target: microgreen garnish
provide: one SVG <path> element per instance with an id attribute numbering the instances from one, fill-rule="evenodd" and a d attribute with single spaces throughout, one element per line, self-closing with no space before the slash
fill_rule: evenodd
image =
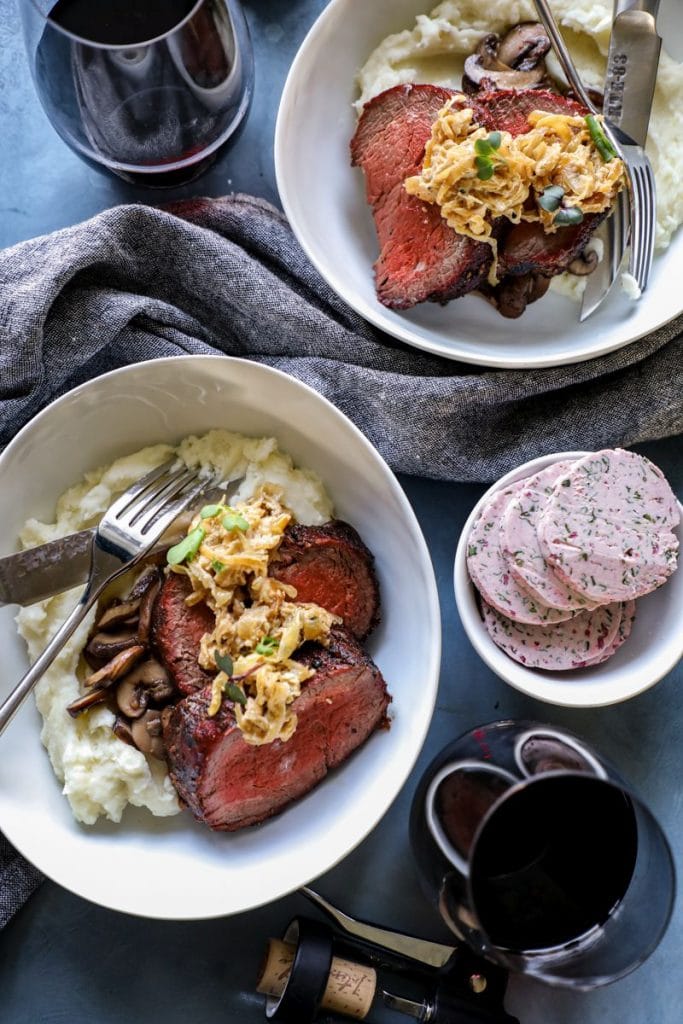
<path id="1" fill-rule="evenodd" d="M 585 119 L 592 141 L 604 162 L 609 162 L 613 159 L 618 156 L 618 154 L 612 143 L 604 132 L 596 117 L 591 114 L 587 114 Z"/>
<path id="2" fill-rule="evenodd" d="M 499 149 L 502 140 L 502 136 L 500 132 L 496 131 L 489 134 L 488 138 L 482 138 L 475 140 L 474 147 L 476 155 L 475 160 L 475 164 L 477 168 L 477 175 L 480 180 L 488 180 L 493 176 L 495 169 L 492 158 L 492 154 Z"/>
<path id="3" fill-rule="evenodd" d="M 484 181 L 490 179 L 494 173 L 494 166 L 492 161 L 487 157 L 478 156 L 475 158 L 475 162 L 477 169 L 477 176 L 479 179 Z"/>
<path id="4" fill-rule="evenodd" d="M 257 645 L 255 649 L 256 652 L 263 655 L 270 656 L 276 652 L 279 646 L 279 642 L 275 637 L 269 636 L 265 636 Z"/>
<path id="5" fill-rule="evenodd" d="M 192 558 L 197 552 L 205 537 L 205 530 L 201 527 L 196 527 L 182 540 L 177 544 L 170 548 L 167 553 L 167 564 L 172 565 L 177 565 L 184 561 Z"/>
<path id="6" fill-rule="evenodd" d="M 203 507 L 200 511 L 199 515 L 202 520 L 216 516 L 225 508 L 220 504 L 210 504 Z"/>
<path id="7" fill-rule="evenodd" d="M 553 218 L 553 222 L 559 225 L 574 225 L 583 222 L 583 213 L 579 207 L 575 206 L 573 207 L 560 208 Z"/>
<path id="8" fill-rule="evenodd" d="M 214 651 L 214 660 L 217 666 L 221 671 L 225 672 L 228 677 L 231 677 L 233 673 L 233 662 L 229 655 L 223 654 L 216 648 Z"/>
<path id="9" fill-rule="evenodd" d="M 565 190 L 560 186 L 556 185 L 552 185 L 545 188 L 543 192 L 537 201 L 539 206 L 546 211 L 553 213 L 559 209 L 562 200 L 565 194 Z"/>
<path id="10" fill-rule="evenodd" d="M 249 527 L 248 521 L 241 515 L 233 511 L 230 511 L 223 517 L 221 521 L 224 528 L 229 531 L 238 530 L 245 532 Z"/>
<path id="11" fill-rule="evenodd" d="M 224 687 L 224 693 L 232 700 L 236 703 L 238 703 L 243 706 L 247 704 L 247 698 L 242 688 L 233 682 L 229 682 Z"/>

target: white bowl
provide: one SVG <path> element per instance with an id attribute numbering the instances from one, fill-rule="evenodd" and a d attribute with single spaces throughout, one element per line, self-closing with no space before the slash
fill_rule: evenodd
<path id="1" fill-rule="evenodd" d="M 393 694 L 391 729 L 379 732 L 307 796 L 263 825 L 232 834 L 216 834 L 194 822 L 188 812 L 162 820 L 128 807 L 120 825 L 105 822 L 92 827 L 76 824 L 40 743 L 40 717 L 30 699 L 2 737 L 0 763 L 0 828 L 21 852 L 52 879 L 81 896 L 111 908 L 145 916 L 175 919 L 205 918 L 239 912 L 276 899 L 331 868 L 369 833 L 398 794 L 422 747 L 434 707 L 440 660 L 440 618 L 436 585 L 428 551 L 414 514 L 394 475 L 368 441 L 346 417 L 312 389 L 274 369 L 241 360 L 195 356 L 159 360 L 130 366 L 96 379 L 63 396 L 29 423 L 0 456 L 0 555 L 14 551 L 19 530 L 27 516 L 51 517 L 56 497 L 87 470 L 151 443 L 171 441 L 218 426 L 253 435 L 274 435 L 297 464 L 315 469 L 326 483 L 339 516 L 353 523 L 375 555 L 383 602 L 383 621 L 368 645 Z M 4 654 L 0 698 L 7 694 L 27 668 L 26 651 L 13 622 L 15 608 L 0 609 L 0 645 Z"/>
<path id="2" fill-rule="evenodd" d="M 683 297 L 679 284 L 679 268 L 683 259 L 683 232 L 678 231 L 668 251 L 655 260 L 648 290 L 639 302 L 631 302 L 617 286 L 598 311 L 581 325 L 578 302 L 551 292 L 530 307 L 519 320 L 505 319 L 479 297 L 469 295 L 443 306 L 427 301 L 408 311 L 393 311 L 381 305 L 375 295 L 372 267 L 379 250 L 361 170 L 350 166 L 349 144 L 357 123 L 353 103 L 358 95 L 355 83 L 357 73 L 384 36 L 414 26 L 415 16 L 434 9 L 438 0 L 331 0 L 313 26 L 294 60 L 282 95 L 275 134 L 275 164 L 278 188 L 285 213 L 303 249 L 330 286 L 356 311 L 375 326 L 413 346 L 444 357 L 482 365 L 507 368 L 546 367 L 582 361 L 618 349 L 672 319 L 683 310 Z M 670 3 L 664 12 L 666 48 L 678 60 L 683 56 L 683 5 Z M 612 3 L 605 3 L 606 18 Z"/>
<path id="3" fill-rule="evenodd" d="M 674 668 L 683 655 L 683 631 L 680 627 L 683 610 L 683 570 L 679 569 L 662 587 L 637 601 L 635 621 L 631 635 L 613 656 L 600 665 L 570 671 L 554 672 L 528 668 L 513 660 L 493 642 L 485 628 L 477 603 L 476 590 L 468 574 L 466 562 L 468 537 L 482 507 L 493 493 L 556 462 L 581 458 L 587 452 L 564 452 L 541 457 L 523 464 L 503 477 L 486 492 L 474 508 L 463 528 L 457 548 L 454 569 L 454 583 L 457 608 L 466 633 L 475 650 L 495 673 L 517 690 L 544 702 L 569 707 L 599 707 L 624 701 L 650 688 Z"/>

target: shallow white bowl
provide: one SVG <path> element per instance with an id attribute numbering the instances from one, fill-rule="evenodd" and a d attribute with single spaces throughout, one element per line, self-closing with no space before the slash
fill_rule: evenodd
<path id="1" fill-rule="evenodd" d="M 683 259 L 683 232 L 679 231 L 667 253 L 655 260 L 649 288 L 640 302 L 631 302 L 617 285 L 598 311 L 582 324 L 578 322 L 579 304 L 552 292 L 530 307 L 518 321 L 505 319 L 479 297 L 469 295 L 443 306 L 427 301 L 408 311 L 391 311 L 380 304 L 375 295 L 372 267 L 379 251 L 361 170 L 350 166 L 349 145 L 357 120 L 352 104 L 358 95 L 354 77 L 379 42 L 390 33 L 413 27 L 416 15 L 427 13 L 436 6 L 438 0 L 331 0 L 305 39 L 291 68 L 281 99 L 275 135 L 275 164 L 278 188 L 286 215 L 303 249 L 330 286 L 360 315 L 389 334 L 419 348 L 444 357 L 482 365 L 507 368 L 546 367 L 582 361 L 619 348 L 661 326 L 683 311 L 683 296 L 679 284 L 679 268 Z M 672 0 L 663 3 L 659 24 L 670 55 L 683 60 L 683 5 Z"/>
<path id="2" fill-rule="evenodd" d="M 377 823 L 405 782 L 422 746 L 434 707 L 440 660 L 440 619 L 436 586 L 428 550 L 412 509 L 391 471 L 368 441 L 346 417 L 310 388 L 276 370 L 240 360 L 199 356 L 158 360 L 127 367 L 91 381 L 59 399 L 27 425 L 0 456 L 0 555 L 12 552 L 21 525 L 28 516 L 51 517 L 56 497 L 87 470 L 151 443 L 174 441 L 218 426 L 253 435 L 274 435 L 297 464 L 315 469 L 326 483 L 339 516 L 353 523 L 375 555 L 383 602 L 382 624 L 367 644 L 393 694 L 391 730 L 375 733 L 365 746 L 307 796 L 264 825 L 231 834 L 213 834 L 186 814 L 157 820 L 147 812 L 128 807 L 120 825 L 105 822 L 89 828 L 75 823 L 39 740 L 40 720 L 32 700 L 27 702 L 2 738 L 0 764 L 0 829 L 27 858 L 54 880 L 79 895 L 113 909 L 151 917 L 179 919 L 204 918 L 243 911 L 279 897 L 326 871 L 358 844 Z M 0 645 L 3 652 L 0 697 L 5 696 L 26 669 L 26 651 L 13 622 L 14 608 L 0 609 Z"/>
<path id="3" fill-rule="evenodd" d="M 600 665 L 570 671 L 554 672 L 528 668 L 512 659 L 492 641 L 482 620 L 477 603 L 476 590 L 469 577 L 466 562 L 467 543 L 472 526 L 490 495 L 515 481 L 531 475 L 556 462 L 581 458 L 586 452 L 566 452 L 541 457 L 524 464 L 504 476 L 485 493 L 474 508 L 463 528 L 457 548 L 454 569 L 454 583 L 457 608 L 466 633 L 476 651 L 494 672 L 513 687 L 534 698 L 553 704 L 571 707 L 598 707 L 624 701 L 650 688 L 671 670 L 683 656 L 683 631 L 680 626 L 683 613 L 683 570 L 679 569 L 661 588 L 636 601 L 636 617 L 631 636 L 612 657 Z"/>

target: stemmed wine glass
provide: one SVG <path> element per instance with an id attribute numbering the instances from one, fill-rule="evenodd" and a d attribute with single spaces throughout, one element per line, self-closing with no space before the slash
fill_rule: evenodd
<path id="1" fill-rule="evenodd" d="M 239 126 L 249 109 L 253 88 L 253 54 L 247 26 L 239 0 L 71 0 L 19 0 L 32 77 L 45 112 L 60 136 L 79 156 L 126 179 L 150 185 L 176 185 L 195 178 L 208 167 Z"/>

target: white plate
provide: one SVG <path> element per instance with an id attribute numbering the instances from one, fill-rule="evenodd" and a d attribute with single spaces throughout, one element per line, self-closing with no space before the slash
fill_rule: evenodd
<path id="1" fill-rule="evenodd" d="M 275 436 L 297 464 L 315 469 L 327 484 L 339 516 L 353 523 L 375 555 L 383 599 L 383 621 L 368 645 L 393 694 L 391 730 L 375 733 L 365 746 L 307 796 L 265 824 L 233 834 L 214 834 L 185 814 L 157 820 L 147 812 L 128 808 L 120 825 L 81 826 L 74 821 L 39 740 L 40 720 L 30 699 L 0 740 L 0 827 L 12 844 L 48 876 L 79 895 L 107 907 L 149 917 L 180 919 L 204 918 L 240 912 L 277 898 L 323 873 L 353 849 L 377 823 L 405 782 L 422 746 L 434 707 L 440 660 L 440 620 L 437 591 L 429 554 L 413 511 L 393 474 L 372 446 L 348 419 L 310 388 L 273 369 L 240 360 L 199 356 L 159 360 L 127 367 L 91 381 L 62 397 L 25 427 L 0 457 L 0 554 L 12 552 L 21 525 L 28 516 L 51 517 L 56 497 L 83 472 L 146 445 L 222 427 L 249 434 Z M 3 651 L 0 699 L 26 669 L 26 651 L 13 623 L 14 608 L 0 609 L 0 645 Z"/>
<path id="2" fill-rule="evenodd" d="M 432 353 L 470 363 L 505 368 L 546 367 L 581 361 L 615 350 L 661 326 L 683 311 L 678 269 L 683 259 L 683 232 L 678 232 L 665 256 L 656 258 L 649 288 L 640 302 L 631 302 L 617 285 L 602 307 L 583 324 L 578 322 L 579 304 L 551 292 L 530 307 L 518 321 L 505 319 L 479 297 L 469 295 L 443 306 L 428 302 L 402 313 L 382 307 L 375 296 L 372 267 L 378 252 L 372 217 L 365 200 L 362 171 L 350 166 L 349 144 L 357 123 L 352 103 L 358 96 L 354 78 L 376 45 L 389 33 L 412 27 L 416 14 L 433 10 L 438 0 L 332 0 L 307 35 L 290 70 L 280 105 L 275 135 L 275 160 L 278 188 L 286 215 L 305 252 L 332 288 L 364 318 L 396 338 Z M 683 5 L 673 0 L 663 0 L 660 28 L 671 56 L 683 59 Z"/>
<path id="3" fill-rule="evenodd" d="M 532 475 L 556 462 L 581 458 L 587 452 L 569 452 L 543 456 L 520 466 L 500 479 L 482 497 L 474 508 L 463 528 L 457 548 L 454 569 L 454 583 L 457 608 L 466 633 L 477 653 L 497 675 L 516 689 L 541 701 L 567 707 L 599 707 L 627 700 L 648 689 L 671 671 L 683 656 L 683 632 L 680 627 L 683 610 L 683 569 L 679 568 L 663 586 L 636 601 L 636 617 L 631 635 L 613 656 L 600 665 L 570 671 L 554 672 L 528 668 L 510 658 L 489 636 L 479 610 L 475 588 L 469 577 L 466 561 L 468 537 L 481 509 L 491 495 L 515 481 Z"/>

